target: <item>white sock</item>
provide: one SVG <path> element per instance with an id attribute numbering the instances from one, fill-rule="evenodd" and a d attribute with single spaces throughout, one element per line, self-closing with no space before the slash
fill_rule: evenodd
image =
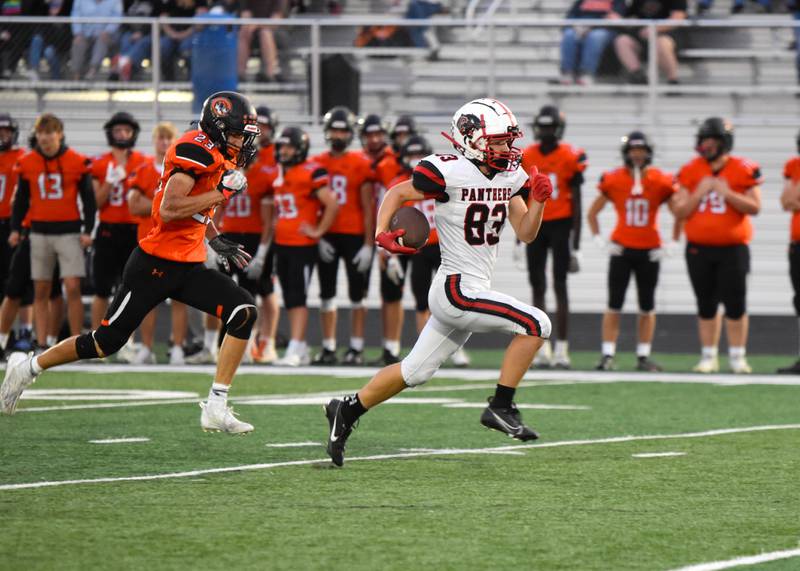
<path id="1" fill-rule="evenodd" d="M 54 346 L 57 342 L 57 337 L 52 335 L 48 335 L 47 337 L 46 335 L 46 345 L 49 346 Z"/>
<path id="2" fill-rule="evenodd" d="M 649 357 L 651 353 L 651 343 L 637 343 L 637 357 Z"/>
<path id="3" fill-rule="evenodd" d="M 204 348 L 208 349 L 208 350 L 213 352 L 217 337 L 217 330 L 205 330 L 204 335 Z"/>
<path id="4" fill-rule="evenodd" d="M 274 350 L 275 348 L 275 339 L 273 338 L 267 338 L 266 341 L 266 349 L 269 350 Z"/>
<path id="5" fill-rule="evenodd" d="M 9 338 L 9 334 L 7 333 L 0 333 L 0 349 L 5 350 L 8 343 Z"/>
<path id="6" fill-rule="evenodd" d="M 745 357 L 746 351 L 745 347 L 741 346 L 737 347 L 731 346 L 729 348 L 729 355 L 730 359 L 742 359 Z"/>
<path id="7" fill-rule="evenodd" d="M 616 342 L 607 342 L 603 341 L 601 351 L 603 356 L 609 355 L 613 357 L 615 355 L 616 347 Z"/>
<path id="8" fill-rule="evenodd" d="M 400 340 L 392 340 L 384 339 L 384 348 L 390 352 L 394 356 L 399 355 L 400 349 Z"/>
<path id="9" fill-rule="evenodd" d="M 307 348 L 308 348 L 306 340 L 302 340 L 297 342 L 298 352 L 299 355 L 305 355 L 307 352 Z"/>
<path id="10" fill-rule="evenodd" d="M 351 348 L 357 351 L 363 351 L 364 345 L 364 337 L 351 337 L 350 342 L 350 348 Z"/>
<path id="11" fill-rule="evenodd" d="M 37 356 L 32 358 L 30 362 L 30 369 L 31 371 L 35 376 L 40 374 L 43 370 L 38 361 L 39 357 Z"/>
<path id="12" fill-rule="evenodd" d="M 214 382 L 211 387 L 208 398 L 208 402 L 222 403 L 226 403 L 230 386 L 222 383 Z"/>
<path id="13" fill-rule="evenodd" d="M 300 354 L 301 348 L 301 342 L 297 340 L 291 339 L 288 344 L 286 351 L 286 355 Z"/>
<path id="14" fill-rule="evenodd" d="M 557 340 L 555 344 L 555 352 L 556 356 L 561 357 L 566 357 L 568 353 L 568 341 L 564 340 Z"/>
<path id="15" fill-rule="evenodd" d="M 336 340 L 337 339 L 333 338 L 322 339 L 322 345 L 323 349 L 330 351 L 335 351 L 336 349 Z"/>
<path id="16" fill-rule="evenodd" d="M 184 356 L 184 352 L 182 346 L 178 345 L 173 345 L 170 350 L 171 355 L 172 354 Z M 152 349 L 148 348 L 149 352 Z"/>
<path id="17" fill-rule="evenodd" d="M 713 359 L 717 358 L 718 354 L 718 348 L 715 346 L 703 346 L 702 349 L 702 359 Z"/>

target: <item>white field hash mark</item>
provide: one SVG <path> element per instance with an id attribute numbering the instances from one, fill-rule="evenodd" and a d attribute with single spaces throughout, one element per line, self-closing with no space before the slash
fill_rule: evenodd
<path id="1" fill-rule="evenodd" d="M 543 448 L 619 443 L 638 441 L 682 439 L 687 438 L 699 438 L 743 433 L 779 430 L 800 430 L 800 424 L 788 424 L 786 425 L 769 425 L 722 429 L 699 432 L 670 434 L 610 437 L 601 439 L 560 441 L 547 443 L 515 445 L 490 448 L 464 449 L 436 449 L 428 451 L 398 453 L 347 458 L 347 462 L 400 459 L 433 456 L 497 454 L 506 451 L 513 451 Z M 189 471 L 122 477 L 108 477 L 102 478 L 36 482 L 0 485 L 0 491 L 40 488 L 72 485 L 143 481 L 194 477 L 202 475 L 261 470 L 293 466 L 304 466 L 330 463 L 329 459 L 324 458 L 233 466 Z"/>
<path id="2" fill-rule="evenodd" d="M 264 446 L 274 448 L 286 448 L 301 447 L 322 446 L 322 444 L 318 442 L 308 441 L 303 442 L 285 443 L 268 443 Z"/>
<path id="3" fill-rule="evenodd" d="M 672 571 L 719 571 L 732 568 L 752 565 L 796 557 L 800 557 L 800 549 L 790 549 L 792 550 L 775 551 L 753 556 L 741 557 L 723 561 L 717 561 L 692 565 L 671 570 Z"/>
<path id="4" fill-rule="evenodd" d="M 96 440 L 91 440 L 87 442 L 97 444 L 107 444 L 130 443 L 134 443 L 149 442 L 151 439 L 144 437 L 133 437 L 131 438 L 102 439 Z"/>
<path id="5" fill-rule="evenodd" d="M 651 458 L 674 457 L 684 456 L 687 454 L 684 452 L 661 452 L 659 453 L 644 453 L 632 454 L 632 458 Z"/>

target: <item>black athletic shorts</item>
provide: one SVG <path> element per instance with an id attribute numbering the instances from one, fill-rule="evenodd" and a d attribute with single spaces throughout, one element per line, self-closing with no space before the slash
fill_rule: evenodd
<path id="1" fill-rule="evenodd" d="M 284 306 L 287 310 L 297 307 L 305 307 L 307 303 L 307 293 L 310 282 L 318 257 L 318 249 L 317 245 L 309 246 L 291 246 L 275 245 L 275 270 L 282 290 Z"/>
<path id="2" fill-rule="evenodd" d="M 543 222 L 536 238 L 532 243 L 528 244 L 526 249 L 527 255 L 529 279 L 530 285 L 535 289 L 546 287 L 545 269 L 548 255 L 548 250 L 552 250 L 553 256 L 553 280 L 566 282 L 569 267 L 571 254 L 569 242 L 572 225 L 572 218 L 565 218 Z"/>
<path id="3" fill-rule="evenodd" d="M 23 231 L 18 246 L 12 252 L 9 267 L 8 278 L 5 285 L 5 295 L 13 299 L 20 299 L 21 306 L 27 306 L 32 304 L 34 296 L 34 290 L 31 275 L 31 263 L 30 244 L 27 231 Z M 50 299 L 56 299 L 62 296 L 60 272 L 58 263 L 56 263 L 52 281 Z"/>
<path id="4" fill-rule="evenodd" d="M 336 249 L 334 260 L 330 262 L 323 262 L 320 258 L 318 266 L 318 276 L 320 287 L 320 297 L 324 300 L 332 299 L 337 294 L 337 278 L 340 258 L 344 261 L 348 283 L 348 295 L 351 302 L 356 303 L 361 302 L 366 296 L 368 287 L 369 271 L 365 273 L 358 272 L 352 260 L 364 244 L 364 235 L 336 234 L 328 234 L 323 237 Z"/>
<path id="5" fill-rule="evenodd" d="M 247 275 L 247 267 L 243 271 L 234 265 L 231 266 L 230 276 L 236 276 L 237 283 L 253 295 L 265 295 L 262 276 L 269 272 L 267 264 L 268 260 L 265 259 L 265 266 L 261 276 L 256 280 L 250 279 Z M 252 233 L 224 233 L 223 236 L 228 239 L 242 245 L 247 253 L 254 257 L 260 243 L 260 234 Z"/>
<path id="6" fill-rule="evenodd" d="M 399 302 L 402 298 L 405 281 L 408 271 L 409 261 L 412 256 L 400 255 L 396 255 L 404 271 L 404 279 L 398 284 L 389 279 L 386 273 L 385 266 L 380 269 L 380 288 L 382 301 L 385 303 Z"/>
<path id="7" fill-rule="evenodd" d="M 0 219 L 0 302 L 5 295 L 6 284 L 9 277 L 10 266 L 13 249 L 8 243 L 8 239 L 10 232 L 10 218 Z"/>
<path id="8" fill-rule="evenodd" d="M 794 293 L 793 302 L 796 315 L 800 316 L 800 242 L 792 242 L 789 247 L 789 253 L 790 275 Z"/>
<path id="9" fill-rule="evenodd" d="M 138 245 L 136 224 L 114 223 L 100 222 L 93 243 L 91 268 L 92 282 L 95 293 L 98 297 L 108 298 L 114 289 L 121 282 L 123 270 L 130 255 Z"/>
<path id="10" fill-rule="evenodd" d="M 240 287 L 228 276 L 216 270 L 206 268 L 203 263 L 170 261 L 153 256 L 137 247 L 130 256 L 123 272 L 122 281 L 99 328 L 93 334 L 103 353 L 110 354 L 109 347 L 121 347 L 150 311 L 168 298 L 181 302 L 217 317 L 226 323 L 233 313 L 243 306 L 256 306 L 253 298 L 247 291 Z M 237 335 L 236 331 L 228 330 L 230 335 L 247 339 L 250 333 L 249 329 Z"/>
<path id="11" fill-rule="evenodd" d="M 621 311 L 632 272 L 635 277 L 637 288 L 639 308 L 641 312 L 649 312 L 653 310 L 655 305 L 655 291 L 658 281 L 660 265 L 658 261 L 651 261 L 651 249 L 637 249 L 625 248 L 621 255 L 610 256 L 608 278 L 608 308 L 615 311 Z"/>
<path id="12" fill-rule="evenodd" d="M 436 243 L 425 246 L 416 254 L 411 257 L 411 282 L 412 290 L 416 303 L 416 310 L 420 312 L 428 310 L 428 296 L 432 279 L 440 265 L 441 261 L 440 245 Z"/>
<path id="13" fill-rule="evenodd" d="M 737 320 L 746 313 L 747 276 L 750 269 L 750 260 L 749 247 L 745 245 L 719 246 L 703 246 L 688 242 L 686 249 L 686 258 L 689 275 L 696 298 L 699 318 L 708 319 L 715 317 L 720 303 L 724 304 L 726 317 Z"/>

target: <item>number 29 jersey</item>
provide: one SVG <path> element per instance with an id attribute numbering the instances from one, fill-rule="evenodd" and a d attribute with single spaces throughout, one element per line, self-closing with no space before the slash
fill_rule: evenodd
<path id="1" fill-rule="evenodd" d="M 415 168 L 413 174 L 413 185 L 419 191 L 436 200 L 435 221 L 441 252 L 441 271 L 445 275 L 458 274 L 481 281 L 488 286 L 491 282 L 496 261 L 500 238 L 508 216 L 509 202 L 512 197 L 519 194 L 527 201 L 529 186 L 528 174 L 522 169 L 509 172 L 498 172 L 489 179 L 475 164 L 461 155 L 449 154 L 435 154 L 425 158 Z"/>

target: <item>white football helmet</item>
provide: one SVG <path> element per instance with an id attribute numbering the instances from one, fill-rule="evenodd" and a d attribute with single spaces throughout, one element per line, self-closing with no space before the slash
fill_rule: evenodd
<path id="1" fill-rule="evenodd" d="M 514 139 L 523 137 L 517 121 L 511 110 L 498 100 L 487 98 L 474 100 L 464 105 L 456 111 L 452 119 L 450 135 L 442 133 L 464 157 L 500 171 L 513 171 L 518 168 L 522 155 L 521 150 L 513 146 Z M 507 143 L 506 150 L 492 148 L 491 144 Z"/>

